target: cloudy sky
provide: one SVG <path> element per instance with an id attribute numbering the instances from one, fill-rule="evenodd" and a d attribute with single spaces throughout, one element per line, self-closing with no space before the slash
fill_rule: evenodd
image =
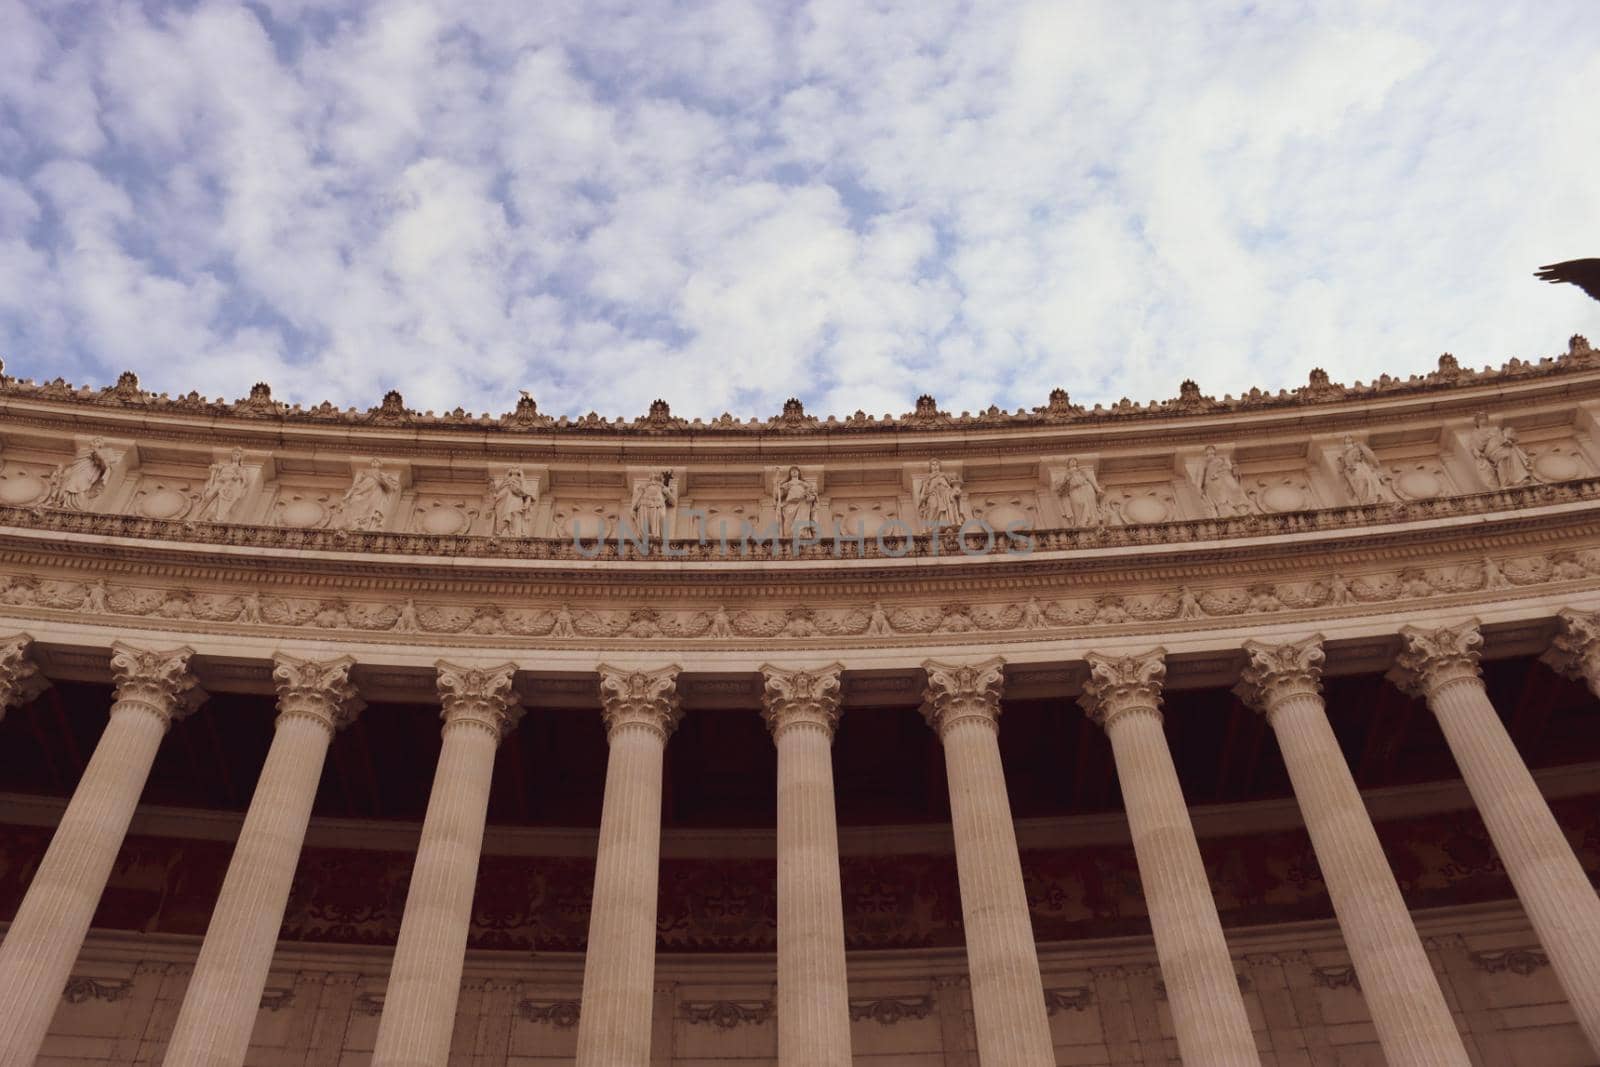
<path id="1" fill-rule="evenodd" d="M 1214 393 L 1299 384 L 1315 364 L 1346 381 L 1429 370 L 1444 349 L 1473 365 L 1558 353 L 1575 330 L 1600 339 L 1600 303 L 1530 278 L 1539 263 L 1600 253 L 1600 27 L 1592 1 L 1372 4 L 944 3 L 584 3 L 0 2 L 0 350 L 10 374 L 104 384 L 131 367 L 149 388 L 236 398 L 264 378 L 281 398 L 369 406 L 394 387 L 416 408 L 506 412 L 524 387 L 551 413 L 639 414 L 658 395 L 686 416 L 771 414 L 792 394 L 817 413 L 902 412 L 925 390 L 951 409 L 1040 404 L 1057 384 L 1081 401 L 1170 397 L 1186 375 Z"/>

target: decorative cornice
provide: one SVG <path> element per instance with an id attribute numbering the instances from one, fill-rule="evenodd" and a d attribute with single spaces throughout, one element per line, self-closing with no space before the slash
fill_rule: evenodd
<path id="1" fill-rule="evenodd" d="M 1455 626 L 1427 629 L 1411 626 L 1401 627 L 1402 650 L 1386 677 L 1408 695 L 1431 697 L 1445 686 L 1463 681 L 1480 682 L 1479 661 L 1483 640 L 1476 618 Z"/>
<path id="2" fill-rule="evenodd" d="M 944 664 L 928 660 L 922 665 L 928 676 L 921 707 L 922 714 L 942 739 L 955 724 L 965 721 L 980 721 L 994 731 L 1001 710 L 1000 699 L 1004 686 L 1004 659 L 999 656 L 973 664 Z"/>
<path id="3" fill-rule="evenodd" d="M 1139 655 L 1117 657 L 1091 652 L 1084 656 L 1090 670 L 1078 702 L 1089 717 L 1108 731 L 1128 714 L 1148 714 L 1159 719 L 1162 690 L 1166 674 L 1165 649 L 1160 647 Z"/>
<path id="4" fill-rule="evenodd" d="M 168 727 L 197 709 L 207 696 L 187 668 L 195 650 L 187 646 L 163 651 L 144 650 L 119 641 L 113 643 L 110 663 L 115 689 L 113 712 L 124 707 L 135 707 L 155 715 Z"/>
<path id="5" fill-rule="evenodd" d="M 977 428 L 1027 427 L 1067 422 L 1088 423 L 1268 410 L 1287 410 L 1373 397 L 1421 394 L 1579 372 L 1594 366 L 1594 354 L 1585 338 L 1573 336 L 1562 356 L 1532 362 L 1514 358 L 1499 368 L 1463 369 L 1449 353 L 1440 357 L 1437 371 L 1401 379 L 1383 375 L 1369 384 L 1344 385 L 1332 382 L 1320 367 L 1311 371 L 1306 385 L 1273 393 L 1256 388 L 1238 397 L 1211 398 L 1190 380 L 1180 384 L 1178 397 L 1140 404 L 1129 400 L 1090 409 L 1071 404 L 1064 390 L 1055 390 L 1045 405 L 1008 413 L 993 406 L 976 414 L 951 415 L 940 410 L 932 395 L 918 398 L 914 410 L 897 418 L 857 412 L 844 418 L 806 416 L 797 399 L 785 404 L 783 411 L 763 419 L 738 419 L 728 413 L 711 420 L 674 418 L 666 401 L 656 400 L 647 414 L 630 420 L 595 415 L 553 418 L 539 414 L 533 398 L 525 393 L 512 412 L 498 416 L 470 414 L 460 409 L 440 415 L 410 411 L 398 392 L 390 391 L 376 407 L 340 409 L 326 402 L 308 407 L 274 402 L 268 383 L 256 383 L 245 399 L 230 402 L 191 393 L 177 397 L 145 391 L 131 372 L 125 372 L 112 387 L 75 386 L 59 378 L 41 383 L 0 375 L 0 397 L 128 409 L 141 413 L 293 423 L 383 427 L 410 426 L 474 431 L 536 432 L 542 435 L 638 435 L 681 434 L 746 435 L 897 431 L 905 429 L 962 431 Z"/>
<path id="6" fill-rule="evenodd" d="M 1541 656 L 1542 661 L 1564 676 L 1585 681 L 1596 695 L 1600 697 L 1600 613 L 1583 612 L 1568 608 L 1558 612 L 1561 630 L 1552 640 L 1552 647 Z"/>
<path id="7" fill-rule="evenodd" d="M 1287 699 L 1297 696 L 1320 698 L 1320 675 L 1325 656 L 1322 647 L 1322 634 L 1316 634 L 1302 640 L 1275 645 L 1255 640 L 1246 641 L 1243 646 L 1248 661 L 1233 692 L 1247 705 L 1269 716 Z"/>
<path id="8" fill-rule="evenodd" d="M 524 712 L 514 688 L 515 664 L 508 663 L 486 668 L 465 667 L 440 660 L 436 665 L 436 685 L 442 704 L 441 717 L 445 720 L 447 730 L 459 724 L 474 726 L 486 730 L 498 741 L 516 725 Z"/>
<path id="9" fill-rule="evenodd" d="M 23 632 L 0 638 L 0 719 L 9 708 L 26 705 L 50 684 L 39 671 L 31 656 L 32 638 Z"/>
<path id="10" fill-rule="evenodd" d="M 302 660 L 278 652 L 273 658 L 272 677 L 277 691 L 280 717 L 301 716 L 315 721 L 332 733 L 350 724 L 366 704 L 349 680 L 349 674 L 356 661 L 350 655 L 322 661 Z"/>
<path id="11" fill-rule="evenodd" d="M 0 505 L 0 527 L 183 544 L 245 547 L 290 554 L 309 551 L 495 560 L 546 560 L 578 563 L 625 564 L 635 559 L 631 549 L 620 548 L 615 540 L 577 545 L 571 537 L 500 538 L 481 535 L 308 528 L 184 521 L 28 506 Z M 1032 530 L 1032 554 L 1288 536 L 1482 515 L 1563 504 L 1600 501 L 1600 478 L 1584 478 L 1401 502 L 1328 507 L 1305 511 L 1175 519 L 1146 523 Z M 730 554 L 716 540 L 674 539 L 661 549 L 679 563 L 733 568 L 778 560 L 825 565 L 840 559 L 874 559 L 891 565 L 910 560 L 958 556 L 997 563 L 1015 558 L 1014 547 L 1005 536 L 962 543 L 954 530 L 939 534 L 885 535 L 881 546 L 876 538 L 826 538 L 801 545 L 754 540 Z"/>
<path id="12" fill-rule="evenodd" d="M 807 726 L 822 730 L 831 740 L 840 715 L 840 683 L 843 666 L 835 663 L 822 668 L 786 670 L 769 665 L 760 667 L 764 680 L 763 699 L 763 716 L 775 739 L 792 726 Z"/>
<path id="13" fill-rule="evenodd" d="M 628 671 L 601 664 L 597 668 L 600 678 L 602 713 L 609 737 L 626 727 L 639 726 L 654 731 L 664 742 L 675 729 L 682 716 L 676 681 L 681 669 L 676 664 L 649 671 Z"/>

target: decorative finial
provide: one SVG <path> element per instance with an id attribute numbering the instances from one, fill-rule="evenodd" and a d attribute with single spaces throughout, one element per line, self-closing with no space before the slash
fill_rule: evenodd
<path id="1" fill-rule="evenodd" d="M 783 409 L 783 416 L 787 419 L 798 419 L 804 416 L 804 406 L 801 400 L 794 397 L 790 397 L 784 402 Z"/>
<path id="2" fill-rule="evenodd" d="M 649 410 L 649 417 L 651 421 L 665 421 L 671 418 L 670 405 L 663 399 L 658 398 L 651 403 Z"/>
<path id="3" fill-rule="evenodd" d="M 922 394 L 916 399 L 915 414 L 920 417 L 932 417 L 938 415 L 938 407 L 935 398 L 930 394 Z"/>

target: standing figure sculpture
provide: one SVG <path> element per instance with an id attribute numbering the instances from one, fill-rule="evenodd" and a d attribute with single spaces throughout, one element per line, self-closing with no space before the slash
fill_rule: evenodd
<path id="1" fill-rule="evenodd" d="M 1338 466 L 1353 497 L 1358 504 L 1368 504 L 1378 502 L 1394 502 L 1398 500 L 1390 475 L 1382 469 L 1377 458 L 1369 446 L 1346 434 L 1337 459 Z"/>
<path id="2" fill-rule="evenodd" d="M 635 532 L 652 540 L 665 537 L 667 510 L 676 504 L 676 494 L 671 485 L 671 471 L 652 472 L 647 478 L 636 485 L 629 505 Z"/>
<path id="3" fill-rule="evenodd" d="M 242 463 L 243 451 L 235 447 L 228 461 L 214 464 L 200 498 L 196 515 L 196 520 L 223 523 L 230 521 L 233 510 L 247 493 L 249 477 Z"/>
<path id="4" fill-rule="evenodd" d="M 1092 470 L 1082 467 L 1076 458 L 1070 458 L 1067 463 L 1058 491 L 1068 509 L 1072 525 L 1078 527 L 1097 527 L 1103 525 L 1104 519 L 1102 507 L 1104 494 Z"/>
<path id="5" fill-rule="evenodd" d="M 368 469 L 357 474 L 339 503 L 338 528 L 347 530 L 368 531 L 381 530 L 388 516 L 391 501 L 400 490 L 400 481 L 397 475 L 383 471 L 381 461 L 375 458 L 370 461 Z"/>
<path id="6" fill-rule="evenodd" d="M 1215 517 L 1227 517 L 1249 514 L 1254 510 L 1241 483 L 1238 467 L 1229 457 L 1221 455 L 1213 445 L 1207 445 L 1200 476 L 1200 491 Z"/>
<path id="7" fill-rule="evenodd" d="M 1481 479 L 1488 488 L 1511 488 L 1528 484 L 1536 480 L 1530 458 L 1517 440 L 1514 428 L 1490 425 L 1487 413 L 1481 412 L 1475 416 L 1475 428 L 1470 439 L 1470 449 Z"/>
<path id="8" fill-rule="evenodd" d="M 537 485 L 529 486 L 522 468 L 510 468 L 492 483 L 493 536 L 521 538 L 529 536 L 534 512 L 539 500 Z"/>
<path id="9" fill-rule="evenodd" d="M 932 525 L 959 526 L 968 520 L 963 488 L 959 479 L 943 473 L 940 460 L 930 460 L 928 473 L 919 486 L 915 502 L 920 519 Z"/>
<path id="10" fill-rule="evenodd" d="M 114 458 L 106 450 L 104 439 L 97 437 L 92 440 L 88 451 L 66 464 L 58 465 L 49 477 L 45 494 L 38 502 L 43 506 L 79 511 L 85 510 L 105 490 Z"/>
<path id="11" fill-rule="evenodd" d="M 774 495 L 774 501 L 779 517 L 781 537 L 786 538 L 793 537 L 797 528 L 803 525 L 815 526 L 815 513 L 818 500 L 816 483 L 803 478 L 799 467 L 791 466 L 785 479 L 777 485 Z"/>

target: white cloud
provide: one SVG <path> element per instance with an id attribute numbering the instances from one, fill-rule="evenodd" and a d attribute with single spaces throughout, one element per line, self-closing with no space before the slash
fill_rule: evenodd
<path id="1" fill-rule="evenodd" d="M 791 394 L 817 412 L 904 411 L 926 389 L 952 409 L 1036 405 L 1058 384 L 1082 401 L 1171 396 L 1184 376 L 1215 392 L 1298 384 L 1314 364 L 1345 380 L 1425 370 L 1444 348 L 1473 364 L 1552 353 L 1574 329 L 1600 336 L 1600 309 L 1574 291 L 1538 285 L 1528 275 L 1542 261 L 1600 253 L 1600 141 L 1591 136 L 1600 29 L 1582 4 L 1393 8 L 1375 4 L 1293 15 L 1246 5 L 1179 10 L 1112 3 L 990 5 L 811 3 L 539 4 L 382 3 L 32 7 L 0 0 L 0 332 L 9 372 L 105 381 L 131 366 L 151 388 L 240 396 L 258 376 L 292 399 L 369 405 L 395 386 L 418 408 L 506 411 L 524 386 L 550 411 L 638 414 L 658 395 L 687 415 L 770 414 Z"/>

